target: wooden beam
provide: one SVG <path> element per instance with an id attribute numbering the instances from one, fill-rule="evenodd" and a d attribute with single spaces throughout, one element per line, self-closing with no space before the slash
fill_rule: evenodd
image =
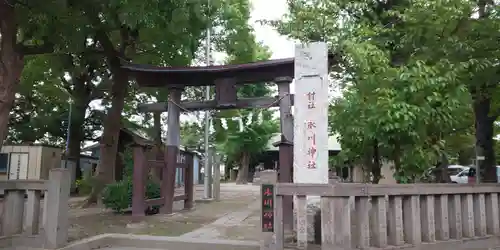
<path id="1" fill-rule="evenodd" d="M 180 102 L 179 106 L 181 106 L 181 112 L 194 111 L 212 110 L 233 109 L 260 108 L 264 108 L 275 107 L 279 106 L 279 97 L 261 97 L 257 98 L 243 98 L 236 100 L 236 107 L 219 107 L 215 100 L 205 101 L 186 101 Z M 138 105 L 139 112 L 166 112 L 168 109 L 168 102 L 163 102 L 159 103 L 155 103 L 143 104 Z M 291 105 L 293 106 L 294 100 L 294 95 L 291 93 L 290 98 Z"/>

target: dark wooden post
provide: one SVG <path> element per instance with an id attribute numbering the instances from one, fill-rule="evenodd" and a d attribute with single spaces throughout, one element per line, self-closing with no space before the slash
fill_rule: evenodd
<path id="1" fill-rule="evenodd" d="M 163 145 L 161 135 L 162 131 L 161 126 L 161 112 L 153 112 L 153 125 L 154 136 L 153 138 L 155 147 L 154 148 L 154 152 L 155 156 L 154 159 L 158 161 L 163 161 L 164 157 L 163 153 Z M 155 181 L 161 182 L 162 172 L 162 168 L 157 165 L 154 165 L 151 170 L 152 176 Z"/>
<path id="2" fill-rule="evenodd" d="M 283 77 L 275 79 L 275 83 L 278 85 L 278 89 L 280 100 L 279 106 L 280 108 L 280 118 L 281 140 L 278 144 L 279 148 L 279 177 L 278 181 L 281 183 L 289 183 L 293 182 L 293 135 L 294 125 L 293 116 L 291 112 L 291 105 L 290 84 L 292 81 L 292 77 Z M 284 196 L 283 201 L 283 205 L 284 209 L 283 214 L 283 218 L 284 230 L 287 232 L 293 232 L 293 196 Z"/>
<path id="3" fill-rule="evenodd" d="M 194 156 L 190 153 L 186 155 L 186 168 L 184 168 L 184 182 L 185 194 L 186 196 L 184 202 L 184 209 L 192 209 L 193 207 L 194 193 L 194 177 L 193 172 L 194 174 L 193 166 Z"/>
<path id="4" fill-rule="evenodd" d="M 144 147 L 140 145 L 134 145 L 134 158 L 133 175 L 133 179 L 132 210 L 132 217 L 133 221 L 140 221 L 145 215 L 145 179 L 144 177 L 147 173 L 145 156 Z"/>
<path id="5" fill-rule="evenodd" d="M 179 105 L 181 98 L 182 89 L 173 87 L 169 89 L 168 116 L 167 124 L 168 129 L 165 158 L 166 165 L 162 172 L 161 194 L 164 199 L 164 204 L 161 210 L 162 213 L 169 214 L 173 212 L 173 203 L 175 191 L 175 179 L 176 175 L 177 159 L 179 151 L 180 139 L 180 124 L 179 120 L 180 116 L 180 109 Z"/>

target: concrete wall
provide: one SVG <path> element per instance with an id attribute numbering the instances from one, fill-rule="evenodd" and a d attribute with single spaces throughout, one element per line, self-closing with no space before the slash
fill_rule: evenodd
<path id="1" fill-rule="evenodd" d="M 20 179 L 38 179 L 39 177 L 41 161 L 41 147 L 33 146 L 23 146 L 11 145 L 7 145 L 2 147 L 1 153 L 5 153 L 9 154 L 9 159 L 7 164 L 8 168 L 7 172 L 4 178 L 7 179 L 17 179 L 14 173 L 15 171 L 16 173 L 17 165 L 15 170 L 13 168 L 17 163 L 13 162 L 12 158 L 14 154 L 27 154 L 27 160 L 20 160 L 19 164 Z M 25 176 L 24 172 L 27 172 L 27 176 Z"/>
<path id="2" fill-rule="evenodd" d="M 92 172 L 91 173 L 92 168 L 92 164 L 97 164 L 98 160 L 81 156 L 80 161 L 80 167 L 82 171 L 82 175 L 85 176 L 89 176 Z M 71 185 L 72 189 L 76 188 L 76 163 L 75 165 L 73 161 L 68 161 L 67 165 L 65 160 L 61 160 L 60 163 L 60 167 L 62 168 L 66 168 L 70 171 L 71 181 Z"/>
<path id="3" fill-rule="evenodd" d="M 200 183 L 199 180 L 200 162 L 200 158 L 199 156 L 195 154 L 194 156 L 193 163 L 193 174 L 194 184 L 198 184 Z"/>
<path id="4" fill-rule="evenodd" d="M 16 154 L 26 154 L 22 161 L 19 161 L 21 171 L 27 171 L 26 179 L 48 179 L 50 169 L 60 165 L 62 149 L 54 147 L 44 146 L 15 145 L 14 145 L 6 145 L 2 147 L 1 153 L 9 154 L 8 168 L 7 173 L 0 173 L 0 180 L 5 180 L 9 179 L 9 172 L 11 172 L 11 164 L 17 164 L 11 161 L 12 157 L 17 157 Z M 26 176 L 23 175 L 21 179 L 22 179 Z M 16 171 L 13 168 L 12 171 Z"/>
<path id="5" fill-rule="evenodd" d="M 59 167 L 61 163 L 61 159 L 63 151 L 62 149 L 53 147 L 42 147 L 42 155 L 40 171 L 40 179 L 48 179 L 50 170 L 54 168 Z"/>
<path id="6" fill-rule="evenodd" d="M 382 164 L 381 175 L 382 173 L 382 178 L 379 183 L 380 184 L 395 184 L 397 183 L 393 176 L 393 164 L 390 162 L 385 162 Z M 358 183 L 366 183 L 370 182 L 370 180 L 366 178 L 367 173 L 365 173 L 363 167 L 358 165 L 354 167 L 351 173 L 353 178 L 352 177 L 353 182 Z"/>
<path id="7" fill-rule="evenodd" d="M 176 169 L 176 173 L 175 184 L 178 185 L 183 185 L 184 183 L 183 178 L 184 174 L 182 170 L 184 169 L 180 169 L 178 168 Z"/>
<path id="8" fill-rule="evenodd" d="M 94 165 L 95 165 L 96 167 L 99 162 L 99 160 L 97 159 L 81 156 L 80 161 L 80 167 L 82 170 L 83 177 L 91 174 L 93 172 L 91 172 Z"/>

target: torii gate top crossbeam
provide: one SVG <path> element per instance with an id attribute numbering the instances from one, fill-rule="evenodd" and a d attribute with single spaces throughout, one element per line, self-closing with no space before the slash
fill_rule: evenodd
<path id="1" fill-rule="evenodd" d="M 122 66 L 131 76 L 135 78 L 141 87 L 193 86 L 205 86 L 214 85 L 216 80 L 221 79 L 233 79 L 236 84 L 271 82 L 276 78 L 287 77 L 293 78 L 294 74 L 295 62 L 294 58 L 287 58 L 285 59 L 279 59 L 255 62 L 244 64 L 208 66 L 184 67 L 164 67 L 148 65 L 125 63 Z M 336 62 L 334 54 L 329 54 L 329 63 L 330 65 Z"/>

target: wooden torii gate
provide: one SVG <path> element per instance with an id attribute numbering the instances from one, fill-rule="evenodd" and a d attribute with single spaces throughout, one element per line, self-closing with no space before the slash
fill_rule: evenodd
<path id="1" fill-rule="evenodd" d="M 162 213 L 172 213 L 174 197 L 174 181 L 176 161 L 180 144 L 180 126 L 179 119 L 181 111 L 190 111 L 236 109 L 280 107 L 281 140 L 277 144 L 279 148 L 279 182 L 293 182 L 292 172 L 293 168 L 293 117 L 291 110 L 295 98 L 290 92 L 290 84 L 294 78 L 295 58 L 288 58 L 235 65 L 208 66 L 194 67 L 163 67 L 133 64 L 126 64 L 122 66 L 131 77 L 135 78 L 140 87 L 148 87 L 167 88 L 169 92 L 169 100 L 165 102 L 145 104 L 141 104 L 138 108 L 140 112 L 168 112 L 168 129 L 165 165 L 162 176 L 162 181 L 161 190 L 161 195 L 164 200 Z M 279 95 L 274 97 L 242 98 L 237 98 L 237 86 L 243 84 L 261 84 L 270 82 L 277 83 Z M 181 101 L 182 93 L 187 86 L 215 86 L 215 99 L 204 101 Z M 293 203 L 292 197 L 285 197 L 284 202 L 284 219 L 285 229 L 292 229 Z M 193 198 L 193 193 L 189 197 Z"/>

